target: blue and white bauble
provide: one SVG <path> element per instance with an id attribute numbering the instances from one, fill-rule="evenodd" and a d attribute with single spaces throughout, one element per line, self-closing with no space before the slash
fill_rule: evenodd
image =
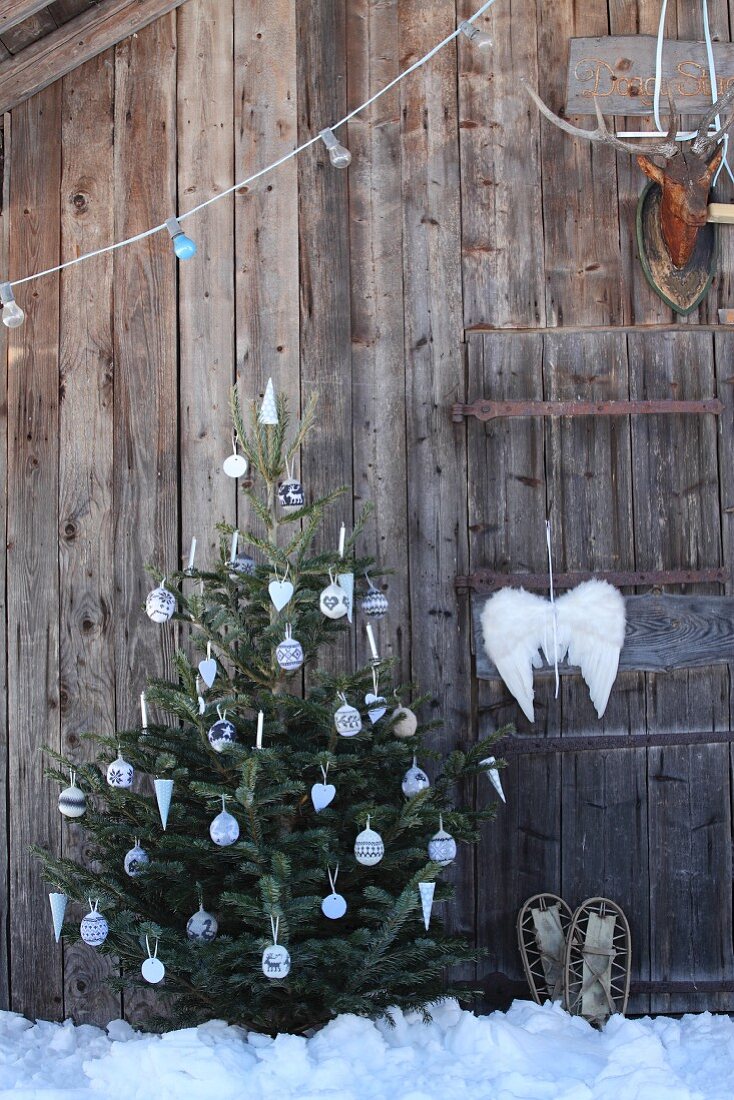
<path id="1" fill-rule="evenodd" d="M 162 585 L 150 591 L 147 597 L 145 607 L 146 613 L 151 620 L 156 623 L 162 623 L 168 621 L 174 613 L 176 609 L 176 600 L 173 594 Z"/>
<path id="2" fill-rule="evenodd" d="M 107 767 L 107 782 L 109 786 L 122 789 L 128 789 L 132 787 L 134 775 L 134 767 L 119 754 L 118 757 Z"/>
<path id="3" fill-rule="evenodd" d="M 219 846 L 223 847 L 228 846 L 236 842 L 239 836 L 239 824 L 234 816 L 223 810 L 212 821 L 210 827 L 210 835 L 213 842 Z"/>
<path id="4" fill-rule="evenodd" d="M 428 855 L 429 859 L 443 866 L 450 864 L 456 858 L 457 852 L 457 845 L 455 839 L 447 832 L 441 826 L 428 843 Z"/>
<path id="5" fill-rule="evenodd" d="M 211 746 L 216 752 L 221 752 L 228 748 L 236 742 L 237 738 L 237 732 L 235 726 L 228 719 L 220 719 L 208 730 L 208 739 Z"/>
<path id="6" fill-rule="evenodd" d="M 404 795 L 408 798 L 412 798 L 430 786 L 430 782 L 428 777 L 425 772 L 414 763 L 406 772 L 402 781 L 402 790 Z"/>
<path id="7" fill-rule="evenodd" d="M 96 902 L 91 910 L 82 920 L 80 926 L 80 932 L 82 940 L 87 944 L 94 947 L 98 947 L 104 942 L 107 937 L 109 930 L 108 922 L 97 910 Z"/>
<path id="8" fill-rule="evenodd" d="M 150 860 L 147 852 L 137 843 L 127 852 L 124 858 L 124 871 L 131 877 L 137 877 L 143 870 L 145 866 L 149 864 Z"/>
<path id="9" fill-rule="evenodd" d="M 285 513 L 292 513 L 302 508 L 305 503 L 305 494 L 302 484 L 296 478 L 287 478 L 280 485 L 278 489 L 278 499 L 282 508 Z"/>
<path id="10" fill-rule="evenodd" d="M 85 813 L 86 807 L 85 793 L 74 784 L 66 788 L 60 793 L 58 801 L 58 808 L 62 815 L 69 818 L 79 818 Z"/>
<path id="11" fill-rule="evenodd" d="M 200 905 L 199 910 L 192 915 L 188 920 L 186 929 L 188 938 L 197 943 L 208 943 L 213 941 L 217 935 L 218 927 L 218 923 L 213 915 L 204 910 L 203 905 Z"/>

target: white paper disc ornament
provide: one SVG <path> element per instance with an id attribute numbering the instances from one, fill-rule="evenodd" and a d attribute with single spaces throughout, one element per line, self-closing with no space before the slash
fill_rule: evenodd
<path id="1" fill-rule="evenodd" d="M 203 905 L 200 904 L 199 910 L 190 917 L 187 923 L 186 929 L 188 938 L 195 942 L 204 943 L 208 943 L 214 940 L 217 934 L 218 928 L 218 923 L 214 916 L 204 910 Z"/>
<path id="2" fill-rule="evenodd" d="M 333 784 L 317 783 L 311 787 L 311 797 L 314 809 L 317 813 L 326 808 L 333 800 L 336 794 L 336 789 Z"/>
<path id="3" fill-rule="evenodd" d="M 335 920 L 343 917 L 347 910 L 347 905 L 346 901 L 342 895 L 337 893 L 333 893 L 326 896 L 322 901 L 321 906 L 322 912 L 327 918 Z"/>
<path id="4" fill-rule="evenodd" d="M 86 807 L 86 801 L 84 792 L 77 787 L 75 781 L 75 774 L 72 773 L 70 786 L 66 788 L 60 793 L 58 801 L 58 808 L 62 815 L 72 819 L 81 817 L 85 813 Z"/>
<path id="5" fill-rule="evenodd" d="M 305 495 L 303 487 L 299 480 L 290 476 L 284 480 L 280 485 L 278 489 L 278 498 L 280 505 L 285 513 L 290 514 L 302 508 L 305 503 Z"/>
<path id="6" fill-rule="evenodd" d="M 231 478 L 236 479 L 242 476 L 247 472 L 248 466 L 247 458 L 235 452 L 224 460 L 223 469 L 224 473 Z"/>
<path id="7" fill-rule="evenodd" d="M 393 733 L 397 737 L 401 739 L 407 739 L 415 735 L 418 725 L 418 721 L 414 712 L 408 708 L 401 705 L 394 710 L 391 717 Z"/>
<path id="8" fill-rule="evenodd" d="M 457 852 L 457 847 L 455 839 L 449 833 L 444 830 L 442 818 L 440 820 L 439 829 L 430 840 L 428 844 L 428 855 L 429 859 L 443 866 L 450 864 L 456 858 Z"/>
<path id="9" fill-rule="evenodd" d="M 408 798 L 412 798 L 430 786 L 430 782 L 428 777 L 422 769 L 418 767 L 414 758 L 412 766 L 406 772 L 402 781 L 402 790 L 404 795 Z"/>
<path id="10" fill-rule="evenodd" d="M 146 599 L 145 612 L 151 620 L 156 623 L 164 623 L 170 619 L 176 609 L 176 600 L 173 594 L 162 585 L 150 591 Z"/>
<path id="11" fill-rule="evenodd" d="M 107 937 L 109 930 L 108 922 L 98 911 L 98 902 L 90 903 L 90 911 L 82 920 L 80 926 L 80 931 L 81 937 L 86 944 L 95 947 L 99 946 L 104 942 Z"/>
<path id="12" fill-rule="evenodd" d="M 304 655 L 301 643 L 292 637 L 290 624 L 286 624 L 285 638 L 278 645 L 276 649 L 276 659 L 280 667 L 286 671 L 294 671 L 300 668 L 304 660 Z"/>
<path id="13" fill-rule="evenodd" d="M 134 775 L 134 770 L 132 765 L 125 761 L 123 757 L 118 752 L 118 757 L 107 767 L 107 782 L 111 787 L 124 789 L 128 789 L 132 787 Z"/>
<path id="14" fill-rule="evenodd" d="M 56 943 L 59 943 L 62 930 L 64 917 L 68 899 L 66 894 L 59 892 L 50 892 L 49 899 Z"/>
<path id="15" fill-rule="evenodd" d="M 349 609 L 349 598 L 347 593 L 338 585 L 332 581 L 321 593 L 319 602 L 321 611 L 326 617 L 336 620 L 346 615 Z"/>
<path id="16" fill-rule="evenodd" d="M 224 798 L 222 801 L 223 809 L 212 821 L 210 827 L 210 835 L 213 842 L 219 846 L 224 847 L 229 846 L 237 841 L 240 832 L 238 823 L 235 817 L 227 812 L 224 808 Z"/>
<path id="17" fill-rule="evenodd" d="M 377 620 L 383 617 L 388 612 L 388 601 L 386 596 L 378 589 L 370 583 L 369 589 L 367 593 L 363 598 L 360 605 L 362 613 L 372 619 Z"/>
<path id="18" fill-rule="evenodd" d="M 126 854 L 124 858 L 124 871 L 131 877 L 136 877 L 141 873 L 143 869 L 150 861 L 148 853 L 136 841 L 135 845 Z"/>
<path id="19" fill-rule="evenodd" d="M 344 700 L 342 705 L 337 709 L 334 715 L 334 724 L 337 732 L 340 736 L 347 737 L 351 737 L 356 735 L 363 729 L 362 720 L 359 711 L 354 707 L 348 704 L 344 696 L 339 696 Z"/>
<path id="20" fill-rule="evenodd" d="M 276 943 L 265 948 L 262 957 L 262 968 L 264 975 L 270 979 L 276 980 L 285 978 L 289 974 L 291 966 L 291 961 L 289 953 L 285 947 Z"/>
<path id="21" fill-rule="evenodd" d="M 357 862 L 364 866 L 374 866 L 382 860 L 385 850 L 384 843 L 379 833 L 370 828 L 370 819 L 368 815 L 366 828 L 357 835 L 354 846 L 354 852 Z"/>
<path id="22" fill-rule="evenodd" d="M 150 957 L 143 961 L 141 968 L 141 973 L 143 978 L 151 984 L 157 984 L 161 982 L 165 976 L 165 968 L 162 962 L 158 959 L 154 957 Z"/>
<path id="23" fill-rule="evenodd" d="M 222 717 L 212 725 L 207 734 L 208 740 L 212 748 L 217 752 L 221 752 L 235 744 L 237 740 L 237 732 L 235 726 L 226 717 Z"/>

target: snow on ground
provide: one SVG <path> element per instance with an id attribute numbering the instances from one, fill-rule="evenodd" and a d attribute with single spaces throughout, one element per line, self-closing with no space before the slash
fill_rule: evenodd
<path id="1" fill-rule="evenodd" d="M 731 1100 L 734 1095 L 734 1022 L 726 1016 L 692 1015 L 680 1019 L 612 1019 L 601 1034 L 556 1006 L 517 1001 L 508 1012 L 478 1017 L 449 1002 L 436 1008 L 432 1024 L 395 1012 L 395 1027 L 342 1015 L 309 1040 L 283 1034 L 274 1040 L 217 1022 L 160 1036 L 137 1033 L 121 1020 L 111 1023 L 106 1032 L 92 1027 L 29 1022 L 16 1014 L 0 1012 L 0 1100 L 202 1100 L 486 1100 Z"/>

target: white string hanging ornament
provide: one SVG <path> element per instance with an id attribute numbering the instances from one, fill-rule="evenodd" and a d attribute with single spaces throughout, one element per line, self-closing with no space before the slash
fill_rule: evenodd
<path id="1" fill-rule="evenodd" d="M 271 601 L 278 612 L 284 609 L 292 598 L 294 594 L 294 584 L 288 579 L 289 567 L 288 565 L 282 580 L 278 573 L 277 569 L 274 569 L 275 575 L 275 579 L 269 583 L 268 590 Z"/>
<path id="2" fill-rule="evenodd" d="M 447 866 L 456 858 L 457 852 L 456 842 L 452 835 L 444 830 L 442 813 L 439 817 L 439 829 L 431 838 L 428 843 L 427 850 L 429 859 L 443 866 Z"/>
<path id="3" fill-rule="evenodd" d="M 292 627 L 290 623 L 285 623 L 285 635 L 282 641 L 278 645 L 276 649 L 276 660 L 280 667 L 285 671 L 295 671 L 301 667 L 304 661 L 304 652 L 300 642 L 292 637 Z"/>
<path id="4" fill-rule="evenodd" d="M 361 715 L 357 709 L 349 704 L 344 693 L 340 692 L 338 698 L 342 704 L 336 711 L 334 715 L 334 723 L 336 731 L 340 736 L 347 737 L 352 737 L 358 734 L 363 729 Z"/>
<path id="5" fill-rule="evenodd" d="M 84 793 L 76 784 L 76 771 L 69 769 L 70 785 L 60 792 L 58 803 L 58 808 L 61 814 L 66 817 L 72 819 L 79 818 L 85 813 L 86 807 L 86 799 Z"/>
<path id="6" fill-rule="evenodd" d="M 80 255 L 56 265 L 13 280 L 0 283 L 0 302 L 3 306 L 2 321 L 8 327 L 15 327 L 23 323 L 24 313 L 14 300 L 13 288 L 27 283 L 128 246 L 164 231 L 170 234 L 174 251 L 180 259 L 188 259 L 196 252 L 196 245 L 181 229 L 182 222 L 236 192 L 250 187 L 253 183 L 299 155 L 320 141 L 327 144 L 326 133 L 332 134 L 369 107 L 403 80 L 427 63 L 438 53 L 462 34 L 474 45 L 483 50 L 488 45 L 486 33 L 472 34 L 471 30 L 478 19 L 492 7 L 496 0 L 487 0 L 477 10 L 428 51 L 362 103 L 350 111 L 342 118 L 259 170 L 203 201 L 189 210 L 130 237 Z M 274 421 L 261 419 L 261 423 L 277 423 L 277 415 Z M 338 155 L 342 158 L 347 150 L 337 141 L 343 152 Z"/>
<path id="7" fill-rule="evenodd" d="M 235 843 L 239 837 L 240 830 L 239 825 L 235 817 L 226 811 L 225 796 L 221 795 L 222 810 L 212 821 L 210 827 L 210 837 L 215 844 L 220 847 L 227 847 Z"/>
<path id="8" fill-rule="evenodd" d="M 207 688 L 211 688 L 216 678 L 217 672 L 217 665 L 216 661 L 212 656 L 212 652 L 211 641 L 207 641 L 207 656 L 199 662 L 198 670 L 202 680 Z"/>
<path id="9" fill-rule="evenodd" d="M 280 917 L 274 919 L 271 914 L 270 918 L 272 937 L 272 943 L 264 949 L 262 957 L 262 970 L 266 977 L 272 980 L 280 980 L 288 976 L 291 966 L 291 960 L 288 950 L 282 945 L 278 944 L 278 936 Z"/>
<path id="10" fill-rule="evenodd" d="M 332 784 L 327 782 L 327 775 L 329 767 L 329 762 L 325 765 L 320 765 L 321 769 L 323 782 L 313 784 L 310 793 L 313 806 L 316 813 L 318 813 L 329 806 L 336 796 L 336 787 Z"/>
<path id="11" fill-rule="evenodd" d="M 223 463 L 223 472 L 229 477 L 233 479 L 237 479 L 245 475 L 248 469 L 248 462 L 246 457 L 238 452 L 236 432 L 232 432 L 232 454 L 227 457 Z"/>
<path id="12" fill-rule="evenodd" d="M 146 933 L 146 949 L 149 956 L 143 962 L 141 969 L 142 978 L 151 984 L 157 984 L 161 982 L 165 976 L 165 968 L 162 962 L 158 958 L 158 951 L 159 941 L 156 936 L 154 952 L 151 951 L 148 935 Z"/>
<path id="13" fill-rule="evenodd" d="M 284 513 L 291 514 L 300 510 L 305 505 L 305 493 L 300 480 L 293 476 L 292 463 L 286 459 L 286 478 L 279 484 L 277 494 L 279 503 Z"/>
<path id="14" fill-rule="evenodd" d="M 166 578 L 164 577 L 159 586 L 149 592 L 146 598 L 145 610 L 147 615 L 154 623 L 161 624 L 170 620 L 177 607 L 175 596 L 165 587 Z"/>
<path id="15" fill-rule="evenodd" d="M 370 827 L 371 815 L 367 815 L 366 827 L 355 837 L 354 852 L 357 862 L 364 866 L 371 867 L 379 863 L 383 857 L 386 850 L 381 835 Z"/>
<path id="16" fill-rule="evenodd" d="M 134 770 L 133 766 L 122 757 L 120 746 L 118 744 L 118 754 L 116 759 L 110 763 L 107 769 L 106 776 L 107 782 L 110 787 L 122 789 L 128 789 L 133 786 Z"/>
<path id="17" fill-rule="evenodd" d="M 337 864 L 333 875 L 329 866 L 327 869 L 328 877 L 331 889 L 331 893 L 322 900 L 321 906 L 322 912 L 328 919 L 337 920 L 344 916 L 347 910 L 347 903 L 343 895 L 336 892 L 336 883 L 339 871 L 339 864 Z"/>
<path id="18" fill-rule="evenodd" d="M 388 600 L 384 593 L 374 585 L 366 571 L 365 576 L 368 583 L 368 590 L 366 594 L 362 599 L 360 605 L 362 613 L 372 620 L 379 620 L 388 612 L 389 606 Z"/>
<path id="19" fill-rule="evenodd" d="M 131 877 L 136 877 L 141 874 L 145 867 L 151 862 L 148 853 L 140 844 L 139 838 L 135 838 L 134 845 L 126 854 L 124 858 L 124 871 Z"/>
<path id="20" fill-rule="evenodd" d="M 108 921 L 98 912 L 99 898 L 93 902 L 89 897 L 90 912 L 83 917 L 80 926 L 81 939 L 90 946 L 98 947 L 106 940 L 109 930 Z"/>

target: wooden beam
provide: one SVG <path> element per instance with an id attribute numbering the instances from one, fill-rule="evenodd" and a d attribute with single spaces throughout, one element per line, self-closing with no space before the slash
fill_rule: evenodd
<path id="1" fill-rule="evenodd" d="M 185 0 L 104 0 L 17 54 L 0 65 L 0 113 L 8 111 L 79 66 L 182 4 Z"/>
<path id="2" fill-rule="evenodd" d="M 730 203 L 709 203 L 708 210 L 707 221 L 711 223 L 724 224 L 734 224 L 734 204 Z"/>
<path id="3" fill-rule="evenodd" d="M 0 0 L 0 36 L 5 32 L 48 6 L 51 0 Z"/>

